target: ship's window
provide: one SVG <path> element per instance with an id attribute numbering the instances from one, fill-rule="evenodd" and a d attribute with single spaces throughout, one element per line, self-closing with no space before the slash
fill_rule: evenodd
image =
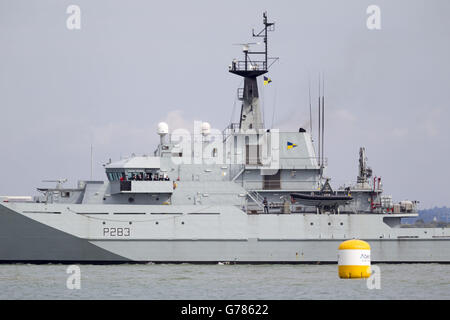
<path id="1" fill-rule="evenodd" d="M 330 226 L 331 224 L 329 221 L 328 225 Z"/>
<path id="2" fill-rule="evenodd" d="M 342 227 L 343 223 L 343 222 L 341 222 L 340 224 Z"/>
<path id="3" fill-rule="evenodd" d="M 70 192 L 68 192 L 62 191 L 61 193 L 61 197 L 65 198 L 69 198 L 70 196 Z"/>
<path id="4" fill-rule="evenodd" d="M 312 227 L 313 223 L 313 222 L 311 222 L 310 224 Z"/>
<path id="5" fill-rule="evenodd" d="M 115 181 L 120 179 L 120 176 L 121 174 L 117 172 L 111 172 L 107 174 L 109 180 L 111 181 Z"/>

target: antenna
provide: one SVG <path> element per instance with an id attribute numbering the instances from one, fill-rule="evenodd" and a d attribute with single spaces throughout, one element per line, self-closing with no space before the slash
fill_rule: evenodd
<path id="1" fill-rule="evenodd" d="M 90 150 L 91 155 L 90 160 L 90 179 L 92 182 L 93 178 L 93 147 L 91 143 Z"/>
<path id="2" fill-rule="evenodd" d="M 319 87 L 318 92 L 319 90 L 318 107 L 318 156 L 319 166 L 321 166 L 321 100 L 320 95 L 321 91 L 320 72 L 319 74 Z"/>
<path id="3" fill-rule="evenodd" d="M 238 45 L 243 46 L 244 61 L 240 61 L 234 60 L 229 69 L 230 72 L 244 77 L 257 77 L 263 74 L 267 73 L 271 65 L 276 62 L 279 58 L 268 57 L 268 31 L 274 31 L 275 22 L 268 22 L 267 15 L 266 11 L 263 14 L 263 22 L 264 28 L 260 32 L 256 33 L 252 29 L 252 34 L 253 38 L 263 38 L 263 42 L 258 42 L 238 43 L 233 45 Z M 264 43 L 264 51 L 261 50 L 257 51 L 251 51 L 250 48 L 251 45 L 258 45 Z M 258 60 L 253 62 L 250 58 L 251 55 L 255 55 L 260 57 L 258 62 Z M 249 70 L 248 67 L 249 62 L 253 69 Z M 268 66 L 268 60 L 274 61 Z"/>
<path id="4" fill-rule="evenodd" d="M 309 103 L 310 119 L 310 131 L 311 137 L 312 139 L 312 134 L 313 130 L 312 125 L 312 115 L 311 98 L 311 87 L 310 78 L 308 74 L 308 78 L 309 94 Z"/>
<path id="5" fill-rule="evenodd" d="M 322 159 L 322 163 L 321 165 L 323 169 L 324 163 L 324 74 L 322 74 L 322 141 L 321 146 L 322 148 L 321 153 Z"/>

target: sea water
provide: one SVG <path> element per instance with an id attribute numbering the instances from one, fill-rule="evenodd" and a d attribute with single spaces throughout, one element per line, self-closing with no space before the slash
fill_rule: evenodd
<path id="1" fill-rule="evenodd" d="M 220 300 L 261 299 L 291 300 L 304 299 L 450 299 L 450 264 L 378 264 L 378 279 L 339 279 L 337 265 L 236 265 L 152 264 L 94 265 L 80 265 L 73 267 L 61 264 L 36 265 L 28 264 L 2 264 L 0 268 L 0 299 L 168 299 L 173 300 L 184 299 L 203 300 L 216 299 Z"/>

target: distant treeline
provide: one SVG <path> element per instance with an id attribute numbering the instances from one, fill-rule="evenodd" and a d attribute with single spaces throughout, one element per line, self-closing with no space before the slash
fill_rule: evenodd
<path id="1" fill-rule="evenodd" d="M 419 216 L 414 218 L 403 218 L 401 223 L 420 226 L 441 227 L 450 226 L 450 208 L 445 206 L 440 208 L 436 207 L 428 209 L 419 210 Z"/>

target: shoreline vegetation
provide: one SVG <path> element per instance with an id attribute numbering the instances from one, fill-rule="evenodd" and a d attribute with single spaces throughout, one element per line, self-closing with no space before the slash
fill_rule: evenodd
<path id="1" fill-rule="evenodd" d="M 403 218 L 401 227 L 404 228 L 446 228 L 450 227 L 450 208 L 445 206 L 440 208 L 436 207 L 428 209 L 423 210 L 419 210 L 419 216 L 415 218 Z"/>

